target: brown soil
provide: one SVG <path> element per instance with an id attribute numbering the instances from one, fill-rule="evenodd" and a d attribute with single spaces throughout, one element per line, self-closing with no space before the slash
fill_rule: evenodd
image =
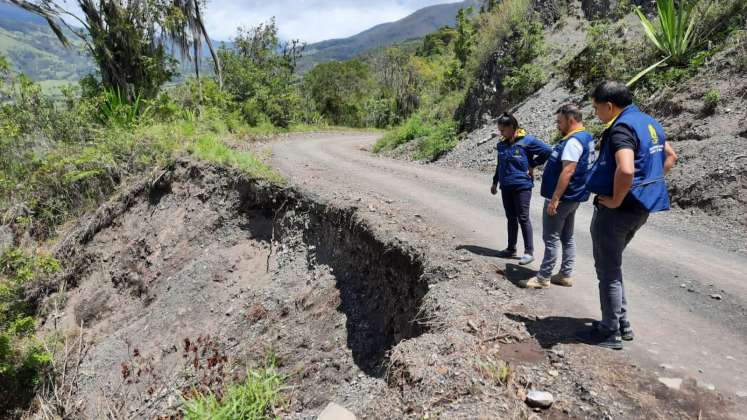
<path id="1" fill-rule="evenodd" d="M 574 345 L 555 334 L 579 328 L 580 319 L 561 319 L 550 322 L 535 317 L 530 295 L 513 293 L 513 285 L 482 264 L 441 246 L 442 237 L 418 215 L 400 237 L 373 227 L 350 206 L 335 207 L 322 200 L 246 178 L 237 172 L 183 160 L 130 187 L 77 225 L 59 244 L 57 253 L 69 270 L 61 277 L 68 282 L 66 289 L 46 300 L 51 312 L 44 329 L 73 337 L 82 325 L 86 352 L 71 399 L 75 418 L 125 417 L 147 418 L 178 413 L 191 387 L 219 388 L 232 381 L 241 380 L 247 367 L 262 366 L 270 353 L 279 361 L 280 371 L 287 377 L 286 404 L 277 414 L 284 418 L 314 418 L 329 401 L 339 402 L 363 418 L 420 418 L 426 414 L 443 418 L 699 418 L 726 418 L 732 404 L 718 395 L 697 390 L 698 399 L 669 395 L 650 373 L 608 352 Z M 536 414 L 521 401 L 528 387 L 551 390 L 557 402 L 548 410 Z M 509 376 L 500 374 L 504 362 L 508 362 Z M 68 299 L 54 311 L 61 295 Z"/>

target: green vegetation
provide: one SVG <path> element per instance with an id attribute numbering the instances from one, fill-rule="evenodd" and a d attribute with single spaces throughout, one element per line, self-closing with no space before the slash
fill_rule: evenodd
<path id="1" fill-rule="evenodd" d="M 653 45 L 663 54 L 664 58 L 640 72 L 630 80 L 628 84 L 633 84 L 647 73 L 666 62 L 670 62 L 676 65 L 681 65 L 688 61 L 696 47 L 699 39 L 699 29 L 696 25 L 697 19 L 704 13 L 698 9 L 700 1 L 696 0 L 681 1 L 676 7 L 674 0 L 656 0 L 659 20 L 659 25 L 655 27 L 638 6 L 634 9 L 644 28 L 646 35 Z"/>
<path id="2" fill-rule="evenodd" d="M 215 163 L 222 166 L 233 167 L 237 168 L 252 176 L 268 180 L 277 183 L 282 183 L 282 177 L 254 155 L 247 153 L 238 152 L 230 148 L 215 133 L 209 133 L 196 139 L 187 149 L 190 153 L 199 159 Z"/>
<path id="3" fill-rule="evenodd" d="M 192 399 L 187 401 L 184 411 L 184 418 L 188 420 L 201 420 L 205 419 L 218 420 L 254 420 L 279 418 L 273 411 L 279 407 L 282 400 L 281 393 L 283 378 L 274 367 L 269 367 L 256 371 L 251 369 L 247 374 L 246 380 L 242 383 L 229 386 L 222 396 L 216 396 L 215 394 L 199 395 Z"/>
<path id="4" fill-rule="evenodd" d="M 747 4 L 740 0 L 727 0 L 716 2 L 705 0 L 691 0 L 674 3 L 674 0 L 657 0 L 658 25 L 653 24 L 638 7 L 635 10 L 643 26 L 647 39 L 657 52 L 651 56 L 656 57 L 656 62 L 637 73 L 627 84 L 631 85 L 648 75 L 654 74 L 649 79 L 649 89 L 672 84 L 695 74 L 696 70 L 706 62 L 733 32 L 743 28 L 747 18 Z M 656 70 L 666 64 L 671 66 L 663 71 L 665 75 L 656 75 Z"/>
<path id="5" fill-rule="evenodd" d="M 373 151 L 377 153 L 381 151 L 392 150 L 401 145 L 413 140 L 419 140 L 417 151 L 414 157 L 417 159 L 435 160 L 456 145 L 457 141 L 457 132 L 455 123 L 450 120 L 443 121 L 439 123 L 425 120 L 419 115 L 414 115 L 407 120 L 404 124 L 390 131 L 374 145 Z"/>
<path id="6" fill-rule="evenodd" d="M 617 28 L 606 22 L 597 22 L 588 27 L 586 34 L 587 46 L 578 57 L 568 62 L 565 68 L 568 77 L 567 82 L 569 86 L 573 86 L 576 82 L 580 83 L 584 91 L 589 91 L 600 82 L 607 79 L 620 80 L 625 79 L 630 66 L 628 59 L 634 55 L 634 49 L 638 49 L 638 44 L 628 46 L 616 40 L 617 38 L 614 34 Z"/>
<path id="7" fill-rule="evenodd" d="M 704 96 L 703 111 L 708 114 L 712 114 L 716 109 L 721 100 L 721 93 L 717 90 L 709 90 Z"/>
<path id="8" fill-rule="evenodd" d="M 277 127 L 287 128 L 301 114 L 301 99 L 295 84 L 294 74 L 297 61 L 304 47 L 297 41 L 283 43 L 278 39 L 276 22 L 272 21 L 250 28 L 239 28 L 239 33 L 233 40 L 234 49 L 220 49 L 219 54 L 224 65 L 225 86 L 229 101 L 224 101 L 224 105 L 229 105 L 228 112 L 238 112 L 245 122 L 253 126 L 265 124 L 271 124 Z"/>
<path id="9" fill-rule="evenodd" d="M 335 125 L 342 125 L 354 127 L 363 127 L 367 121 L 384 125 L 388 122 L 391 103 L 373 103 L 370 93 L 374 86 L 369 67 L 361 61 L 355 60 L 342 62 L 332 61 L 318 65 L 304 76 L 303 87 L 315 111 Z"/>
<path id="10" fill-rule="evenodd" d="M 24 298 L 24 288 L 53 274 L 60 269 L 59 263 L 53 258 L 45 254 L 31 255 L 19 249 L 11 248 L 0 257 L 0 415 L 7 415 L 10 408 L 27 403 L 31 399 L 36 386 L 40 383 L 43 369 L 51 363 L 51 357 L 33 336 L 36 326 L 32 307 Z"/>

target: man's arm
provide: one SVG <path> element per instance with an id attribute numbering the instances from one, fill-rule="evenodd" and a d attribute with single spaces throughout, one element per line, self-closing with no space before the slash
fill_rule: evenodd
<path id="1" fill-rule="evenodd" d="M 635 167 L 634 164 L 634 151 L 630 149 L 620 149 L 615 154 L 615 158 L 617 166 L 614 176 L 613 193 L 613 197 L 599 196 L 599 203 L 606 207 L 614 209 L 619 207 L 630 190 L 633 183 Z"/>
<path id="2" fill-rule="evenodd" d="M 666 156 L 664 164 L 664 171 L 666 175 L 675 164 L 678 158 L 676 153 L 669 143 L 670 142 L 665 142 L 665 154 Z"/>
<path id="3" fill-rule="evenodd" d="M 534 140 L 528 145 L 528 149 L 530 156 L 530 167 L 535 167 L 540 166 L 546 162 L 549 157 L 552 153 L 553 149 L 547 144 L 540 140 Z"/>

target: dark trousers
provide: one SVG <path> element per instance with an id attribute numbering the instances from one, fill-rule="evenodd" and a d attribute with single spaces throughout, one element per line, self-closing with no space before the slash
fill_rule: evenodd
<path id="1" fill-rule="evenodd" d="M 533 235 L 529 212 L 532 193 L 531 189 L 525 189 L 523 190 L 501 190 L 501 194 L 505 213 L 507 218 L 508 242 L 508 248 L 512 250 L 516 250 L 517 245 L 519 225 L 521 228 L 526 254 L 533 255 Z"/>
<path id="2" fill-rule="evenodd" d="M 595 209 L 591 224 L 591 233 L 595 266 L 599 284 L 600 303 L 602 314 L 601 325 L 612 332 L 618 330 L 621 322 L 627 323 L 627 303 L 623 281 L 622 267 L 622 255 L 624 250 L 636 233 L 646 222 L 650 213 L 643 211 L 632 211 L 607 208 L 598 204 Z"/>

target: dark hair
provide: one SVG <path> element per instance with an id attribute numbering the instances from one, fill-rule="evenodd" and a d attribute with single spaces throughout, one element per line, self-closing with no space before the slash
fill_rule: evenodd
<path id="1" fill-rule="evenodd" d="M 512 114 L 506 113 L 505 112 L 499 116 L 496 120 L 497 125 L 502 126 L 509 126 L 515 129 L 519 128 L 519 124 L 517 120 Z"/>
<path id="2" fill-rule="evenodd" d="M 568 118 L 572 118 L 579 122 L 583 122 L 583 117 L 579 107 L 574 104 L 569 103 L 561 106 L 556 112 L 556 114 L 561 114 Z"/>
<path id="3" fill-rule="evenodd" d="M 591 94 L 593 100 L 598 103 L 610 102 L 620 108 L 624 108 L 633 103 L 633 99 L 631 91 L 625 84 L 615 81 L 604 81 L 595 87 Z"/>

